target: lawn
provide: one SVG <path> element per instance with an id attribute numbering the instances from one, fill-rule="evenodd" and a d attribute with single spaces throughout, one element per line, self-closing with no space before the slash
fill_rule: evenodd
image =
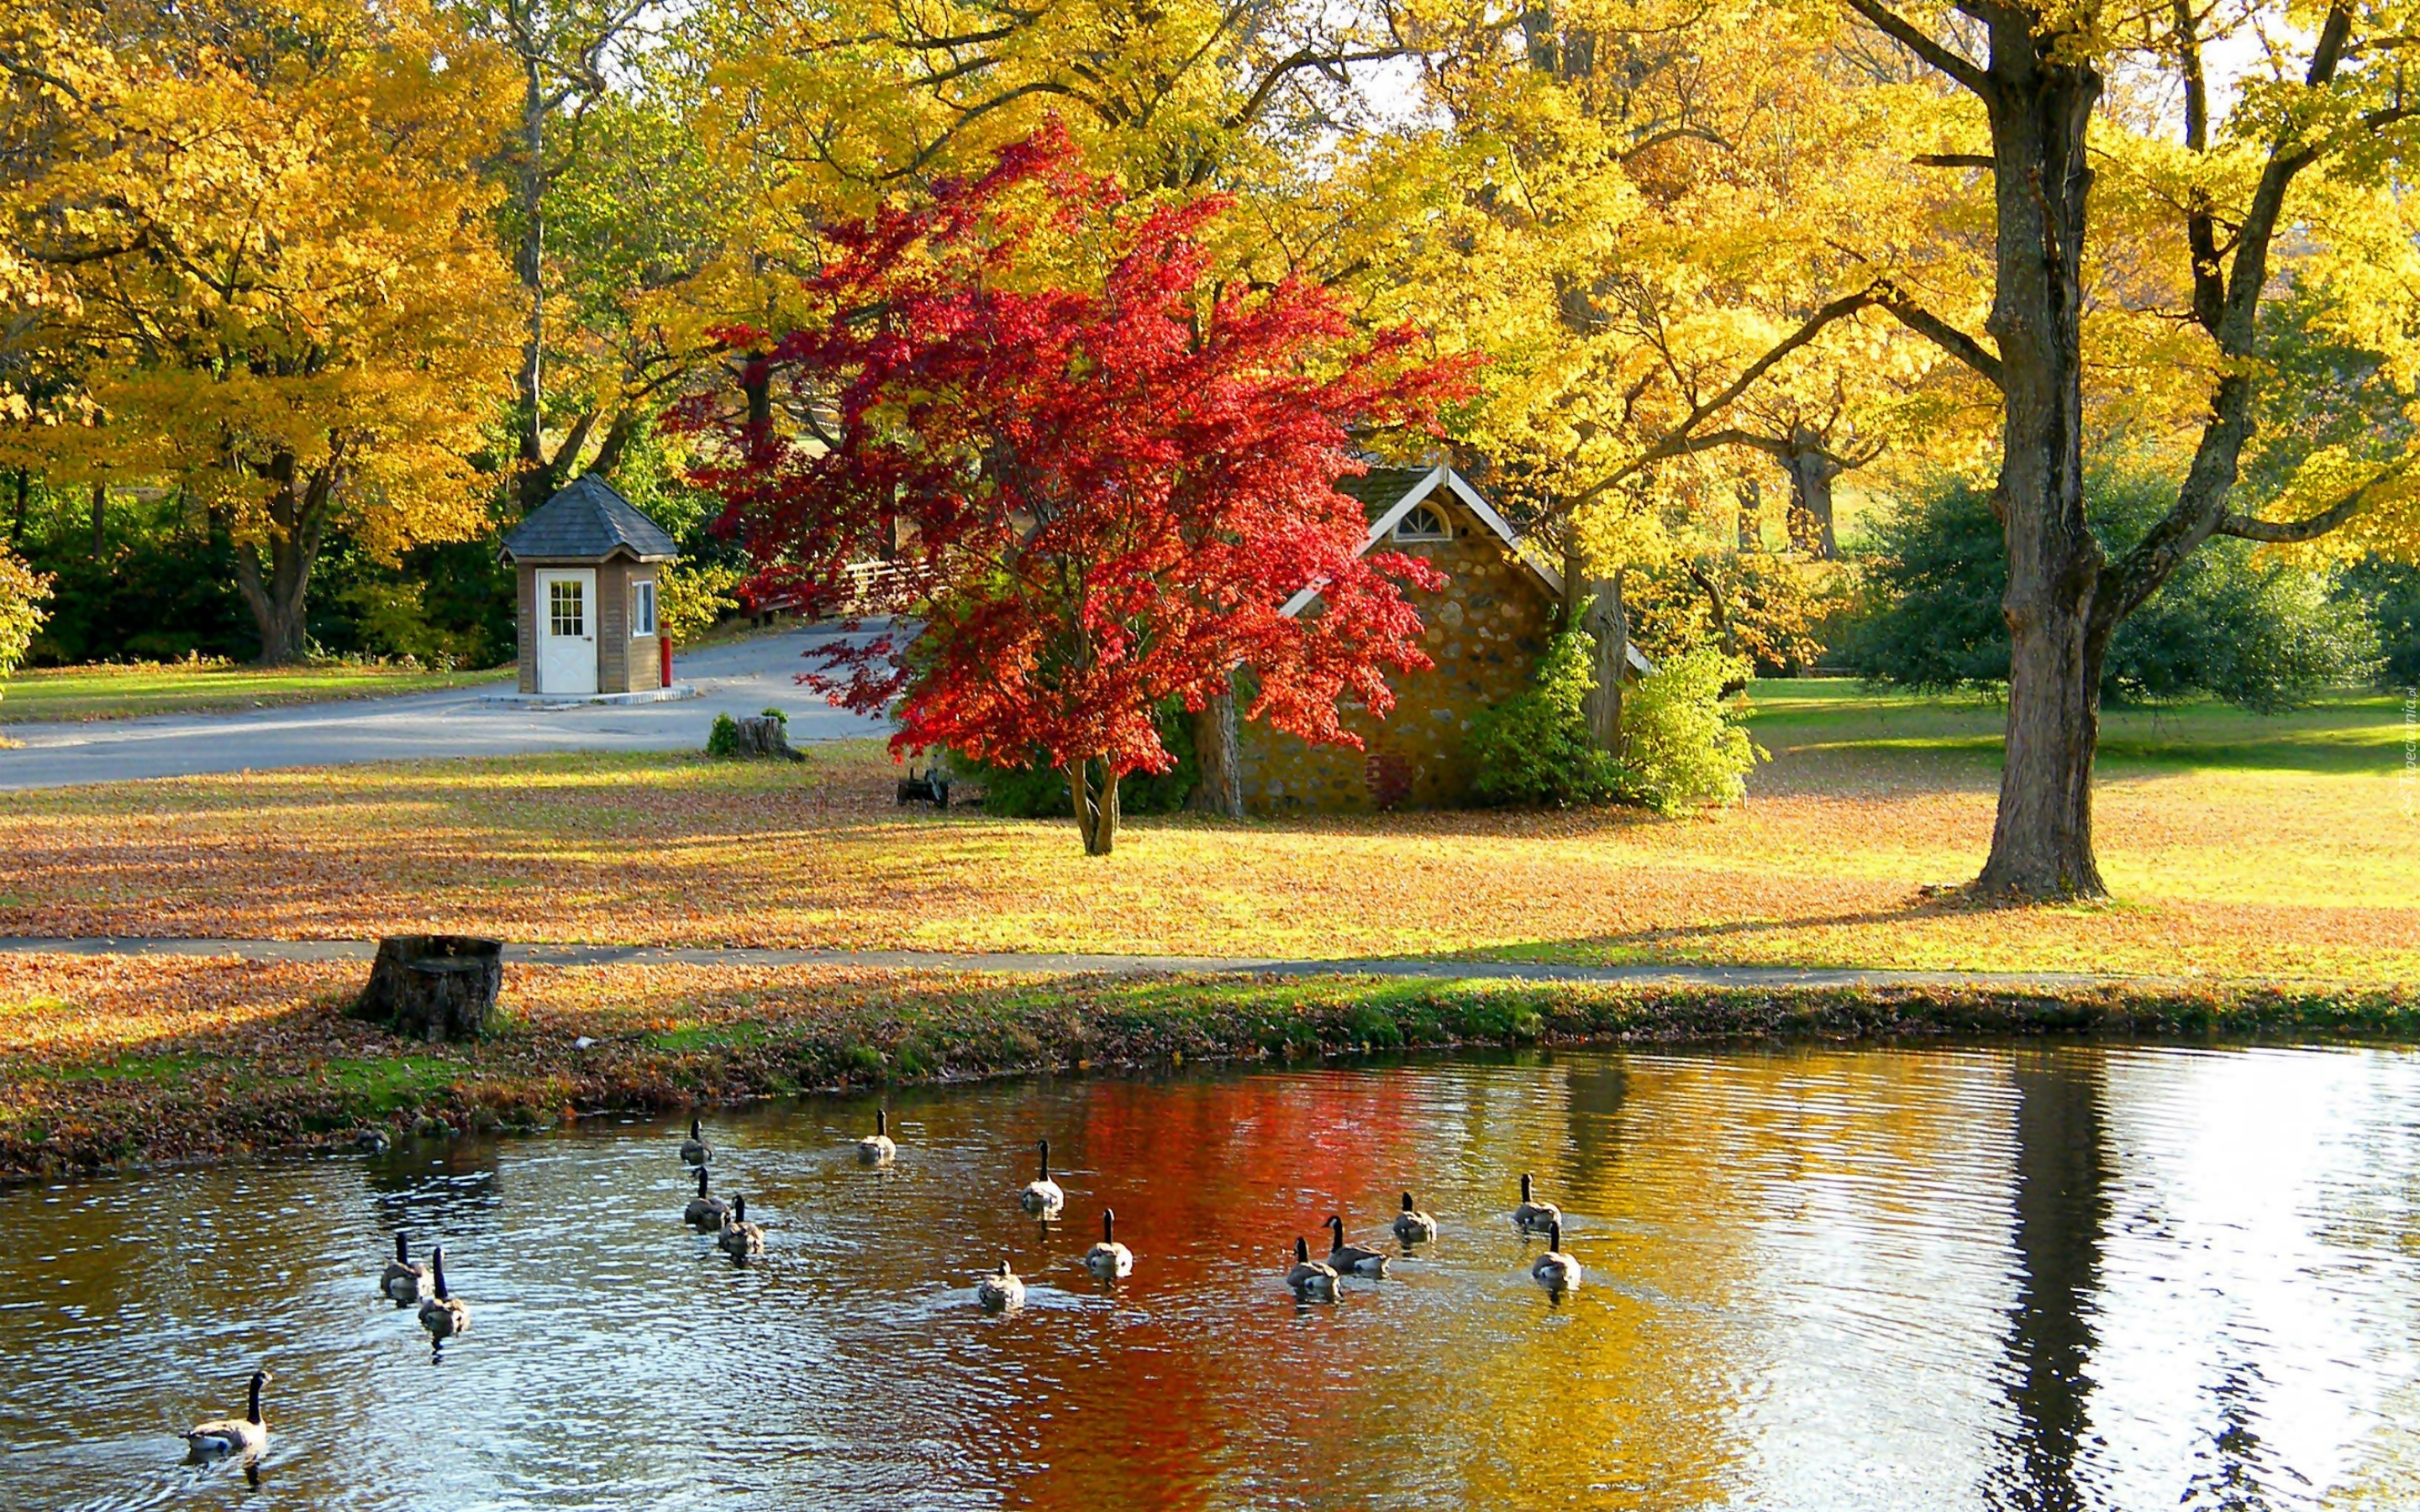
<path id="1" fill-rule="evenodd" d="M 552 756 L 243 775 L 18 794 L 0 816 L 0 933 L 343 936 L 427 929 L 477 931 L 520 940 L 1336 957 L 1402 955 L 2120 973 L 2212 980 L 2420 981 L 2420 826 L 2402 768 L 2401 703 L 2386 697 L 2341 697 L 2307 713 L 2270 720 L 2214 707 L 2113 715 L 2099 801 L 2103 868 L 2118 898 L 2105 905 L 1984 908 L 1922 891 L 1975 873 L 1992 830 L 1996 709 L 1959 700 L 1869 697 L 1854 684 L 1789 683 L 1761 687 L 1757 735 L 1774 753 L 1743 809 L 1678 823 L 1619 810 L 1544 814 L 1443 813 L 1213 823 L 1188 818 L 1132 821 L 1114 857 L 1087 860 L 1069 825 L 894 809 L 888 764 L 873 746 L 822 747 L 806 766 L 728 764 L 683 755 Z"/>
<path id="2" fill-rule="evenodd" d="M 274 669 L 170 662 L 21 670 L 0 685 L 0 723 L 121 718 L 149 715 L 235 711 L 262 707 L 450 689 L 496 682 L 512 675 L 511 670 L 443 672 L 353 662 Z"/>

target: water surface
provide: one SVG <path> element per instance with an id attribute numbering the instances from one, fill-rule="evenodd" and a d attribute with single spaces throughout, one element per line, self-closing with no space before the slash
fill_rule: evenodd
<path id="1" fill-rule="evenodd" d="M 868 1172 L 852 1156 L 872 1102 L 814 1100 L 708 1121 L 719 1189 L 746 1193 L 768 1253 L 737 1268 L 677 1221 L 690 1183 L 672 1126 L 597 1120 L 545 1137 L 409 1146 L 378 1160 L 333 1159 L 31 1189 L 0 1197 L 0 1507 L 250 1506 L 262 1508 L 1154 1507 L 2091 1508 L 2420 1506 L 2420 1057 L 2399 1052 L 2055 1047 L 1546 1055 L 1133 1080 L 1055 1080 L 903 1093 L 890 1101 L 898 1166 Z M 1299 1305 L 1280 1284 L 1285 1248 L 1337 1210 L 1373 1245 L 1405 1186 L 1444 1226 L 1442 1238 L 1331 1305 Z M 449 1279 L 473 1310 L 472 1334 L 435 1360 L 411 1319 L 375 1298 L 375 1276 L 396 1227 L 447 1243 Z M 178 1429 L 240 1405 L 244 1376 L 268 1362 L 273 1443 L 258 1474 L 178 1468 Z M 1558 1303 L 1526 1278 L 1537 1250 L 1508 1220 L 1523 1169 L 1558 1203 L 1587 1282 Z M 1013 1204 L 1045 1134 L 1070 1200 L 1067 1220 L 1046 1231 Z M 1108 1202 L 1139 1259 L 1131 1281 L 1103 1287 L 1077 1265 Z M 973 1304 L 974 1275 L 1006 1256 L 1033 1287 L 1022 1314 L 987 1319 Z"/>

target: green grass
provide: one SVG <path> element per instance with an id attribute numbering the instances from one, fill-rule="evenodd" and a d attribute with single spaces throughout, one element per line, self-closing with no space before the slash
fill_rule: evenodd
<path id="1" fill-rule="evenodd" d="M 2328 692 L 2304 710 L 2264 716 L 2211 700 L 2155 706 L 2111 706 L 2103 709 L 2100 762 L 2103 768 L 2266 770 L 2379 775 L 2400 769 L 2406 736 L 2402 698 L 2394 693 L 2350 689 Z M 1776 753 L 1818 751 L 1945 756 L 1997 766 L 2006 716 L 2005 703 L 1979 695 L 1915 693 L 1871 689 L 1855 679 L 1764 679 L 1750 685 L 1751 730 L 1758 742 Z"/>
<path id="2" fill-rule="evenodd" d="M 460 1073 L 460 1068 L 450 1061 L 423 1056 L 402 1055 L 378 1058 L 334 1058 L 325 1062 L 324 1072 L 350 1106 L 381 1115 L 416 1105 L 450 1085 Z"/>
<path id="3" fill-rule="evenodd" d="M 512 675 L 510 670 L 446 672 L 353 663 L 268 669 L 216 664 L 147 663 L 24 670 L 0 685 L 0 723 L 123 718 L 160 714 L 240 711 L 252 708 L 451 689 L 498 682 Z"/>

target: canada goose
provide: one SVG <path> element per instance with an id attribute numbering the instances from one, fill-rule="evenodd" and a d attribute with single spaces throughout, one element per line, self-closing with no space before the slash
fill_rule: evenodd
<path id="1" fill-rule="evenodd" d="M 430 1335 L 433 1345 L 442 1345 L 446 1339 L 468 1335 L 469 1312 L 462 1301 L 450 1297 L 442 1268 L 443 1251 L 442 1245 L 431 1250 L 429 1264 L 434 1295 L 422 1301 L 418 1315 L 421 1325 Z"/>
<path id="2" fill-rule="evenodd" d="M 722 1223 L 717 1242 L 721 1248 L 736 1259 L 761 1254 L 763 1249 L 763 1232 L 760 1227 L 746 1220 L 744 1196 L 734 1196 L 731 1211 Z"/>
<path id="3" fill-rule="evenodd" d="M 1022 1280 L 1012 1269 L 1008 1261 L 1003 1259 L 997 1272 L 985 1273 L 979 1281 L 977 1291 L 979 1302 L 985 1310 L 996 1312 L 1020 1307 L 1025 1300 L 1026 1287 Z"/>
<path id="4" fill-rule="evenodd" d="M 1133 1256 L 1127 1247 L 1114 1240 L 1114 1210 L 1104 1209 L 1102 1220 L 1102 1239 L 1087 1252 L 1084 1261 L 1086 1268 L 1095 1276 L 1102 1279 L 1121 1278 L 1130 1275 L 1133 1268 Z"/>
<path id="5" fill-rule="evenodd" d="M 1434 1217 L 1415 1208 L 1413 1195 L 1407 1191 L 1402 1194 L 1402 1208 L 1392 1226 L 1392 1230 L 1400 1242 L 1407 1245 L 1434 1241 L 1437 1235 L 1437 1227 Z"/>
<path id="6" fill-rule="evenodd" d="M 399 1306 L 417 1303 L 426 1292 L 427 1275 L 424 1267 L 408 1261 L 407 1235 L 399 1231 L 395 1237 L 395 1256 L 385 1266 L 380 1282 L 380 1292 Z"/>
<path id="7" fill-rule="evenodd" d="M 188 1462 L 198 1463 L 237 1455 L 250 1456 L 259 1454 L 267 1446 L 269 1432 L 261 1412 L 262 1387 L 272 1378 L 267 1369 L 258 1369 L 251 1376 L 247 1412 L 243 1418 L 217 1419 L 197 1424 L 182 1435 L 188 1448 Z"/>
<path id="8" fill-rule="evenodd" d="M 1523 1173 L 1520 1179 L 1521 1202 L 1513 1214 L 1514 1224 L 1525 1231 L 1544 1228 L 1559 1221 L 1559 1210 L 1554 1203 L 1533 1201 L 1532 1181 L 1529 1173 Z"/>
<path id="9" fill-rule="evenodd" d="M 887 1132 L 887 1111 L 877 1108 L 876 1133 L 859 1140 L 857 1149 L 860 1164 L 870 1165 L 889 1165 L 895 1158 L 896 1147 Z"/>
<path id="10" fill-rule="evenodd" d="M 703 1165 L 710 1163 L 710 1149 L 703 1137 L 701 1121 L 693 1117 L 689 1135 L 680 1148 L 681 1157 L 685 1163 L 694 1165 Z"/>
<path id="11" fill-rule="evenodd" d="M 683 1217 L 685 1223 L 703 1231 L 711 1232 L 720 1230 L 729 1211 L 728 1204 L 708 1195 L 708 1167 L 699 1166 L 696 1171 L 696 1195 L 690 1199 L 685 1208 Z"/>
<path id="12" fill-rule="evenodd" d="M 1286 1278 L 1289 1285 L 1300 1298 L 1322 1298 L 1332 1301 L 1336 1298 L 1339 1279 L 1336 1270 L 1328 1264 L 1311 1260 L 1306 1239 L 1298 1235 L 1295 1246 L 1295 1259 Z"/>
<path id="13" fill-rule="evenodd" d="M 1039 1164 L 1037 1179 L 1026 1185 L 1020 1196 L 1020 1206 L 1027 1211 L 1045 1218 L 1057 1217 L 1064 1204 L 1064 1192 L 1049 1176 L 1049 1143 L 1046 1138 L 1038 1141 Z"/>
<path id="14" fill-rule="evenodd" d="M 1559 1292 L 1574 1288 L 1580 1284 L 1583 1268 L 1575 1258 L 1560 1252 L 1559 1222 L 1549 1222 L 1549 1249 L 1533 1262 L 1529 1272 L 1533 1278 L 1552 1290 Z"/>
<path id="15" fill-rule="evenodd" d="M 1347 1273 L 1370 1278 L 1384 1278 L 1388 1273 L 1388 1257 L 1383 1253 L 1347 1244 L 1343 1236 L 1343 1223 L 1341 1215 L 1331 1213 L 1324 1223 L 1332 1232 L 1332 1244 L 1326 1262 L 1340 1274 Z"/>

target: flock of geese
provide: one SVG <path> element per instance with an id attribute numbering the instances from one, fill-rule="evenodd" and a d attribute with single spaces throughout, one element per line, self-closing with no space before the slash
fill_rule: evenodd
<path id="1" fill-rule="evenodd" d="M 380 1293 L 400 1308 L 412 1306 L 435 1350 L 470 1331 L 470 1309 L 447 1289 L 442 1244 L 430 1250 L 426 1266 L 410 1259 L 408 1236 L 399 1231 L 380 1280 Z M 695 1170 L 696 1191 L 684 1206 L 683 1222 L 714 1237 L 718 1247 L 737 1261 L 763 1253 L 764 1230 L 747 1218 L 745 1196 L 735 1194 L 728 1203 L 709 1194 L 710 1149 L 695 1118 L 678 1153 Z M 1306 1237 L 1296 1235 L 1286 1282 L 1299 1299 L 1333 1302 L 1344 1274 L 1381 1279 L 1388 1274 L 1389 1256 L 1346 1242 L 1342 1216 L 1331 1213 L 1323 1223 L 1331 1242 L 1325 1258 L 1313 1258 Z M 250 1378 L 246 1414 L 199 1423 L 184 1434 L 190 1463 L 256 1456 L 266 1448 L 270 1432 L 262 1415 L 262 1389 L 273 1378 L 262 1368 Z M 1545 1232 L 1549 1246 L 1529 1266 L 1530 1276 L 1557 1296 L 1579 1286 L 1582 1264 L 1561 1250 L 1560 1211 L 1554 1203 L 1536 1199 L 1530 1175 L 1524 1173 L 1512 1222 L 1523 1234 Z M 1115 1236 L 1115 1210 L 1103 1209 L 1100 1239 L 1083 1257 L 1084 1269 L 1104 1281 L 1131 1275 L 1135 1256 Z M 1063 1216 L 1066 1193 L 1050 1176 L 1048 1139 L 1038 1140 L 1038 1173 L 1018 1194 L 1022 1211 L 1045 1221 Z M 1005 1260 L 977 1280 L 977 1301 L 986 1311 L 1002 1312 L 1023 1305 L 1026 1284 Z M 1405 1191 L 1391 1228 L 1406 1248 L 1436 1240 L 1439 1225 Z M 859 1164 L 879 1167 L 894 1161 L 898 1148 L 888 1133 L 886 1110 L 877 1110 L 876 1131 L 856 1143 Z"/>

